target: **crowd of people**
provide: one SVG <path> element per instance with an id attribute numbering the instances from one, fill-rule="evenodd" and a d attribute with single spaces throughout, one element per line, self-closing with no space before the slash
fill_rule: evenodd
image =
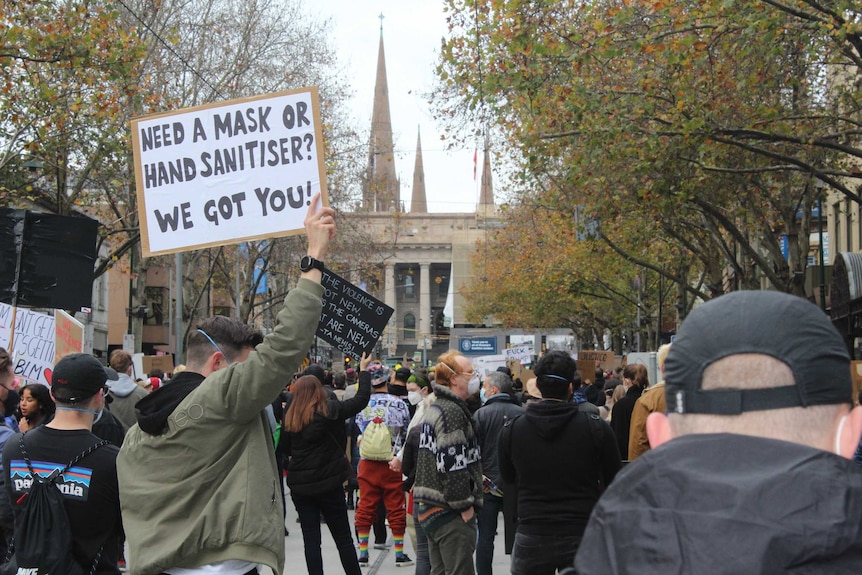
<path id="1" fill-rule="evenodd" d="M 266 336 L 239 321 L 219 316 L 203 320 L 188 336 L 185 368 L 135 381 L 129 353 L 113 351 L 107 367 L 88 354 L 70 354 L 55 364 L 50 385 L 17 385 L 8 352 L 0 348 L 0 431 L 4 488 L 0 494 L 0 545 L 12 545 L 3 568 L 14 572 L 16 528 L 20 526 L 34 482 L 51 478 L 63 494 L 70 538 L 70 557 L 80 573 L 115 574 L 124 568 L 134 575 L 257 575 L 263 566 L 280 575 L 285 571 L 285 501 L 289 498 L 298 514 L 308 574 L 324 574 L 321 522 L 327 525 L 344 573 L 359 575 L 370 560 L 369 546 L 393 549 L 394 564 L 422 575 L 491 575 L 500 516 L 512 575 L 664 573 L 857 573 L 862 562 L 862 468 L 852 458 L 862 459 L 862 407 L 853 407 L 850 362 L 846 344 L 820 309 L 797 297 L 773 292 L 735 292 L 694 308 L 673 342 L 657 351 L 660 382 L 650 382 L 644 365 L 625 365 L 618 371 L 582 374 L 570 353 L 553 350 L 540 355 L 524 383 L 504 367 L 481 375 L 468 357 L 454 350 L 441 355 L 431 368 L 389 367 L 365 354 L 350 369 L 336 373 L 315 364 L 303 366 L 322 307 L 321 269 L 335 231 L 334 213 L 314 198 L 305 219 L 308 249 L 297 285 L 287 296 L 272 332 Z"/>

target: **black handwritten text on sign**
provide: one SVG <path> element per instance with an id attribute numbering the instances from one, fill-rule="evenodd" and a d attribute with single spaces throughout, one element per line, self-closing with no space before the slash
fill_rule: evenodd
<path id="1" fill-rule="evenodd" d="M 329 270 L 324 270 L 322 284 L 324 288 L 323 309 L 317 329 L 316 335 L 334 346 L 346 355 L 359 359 L 363 352 L 371 353 L 395 310 Z"/>

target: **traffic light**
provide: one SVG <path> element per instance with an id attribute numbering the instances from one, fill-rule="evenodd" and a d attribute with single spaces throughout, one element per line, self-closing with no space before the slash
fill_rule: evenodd
<path id="1" fill-rule="evenodd" d="M 351 367 L 352 359 L 351 357 L 347 356 L 344 359 L 344 366 L 345 370 Z"/>

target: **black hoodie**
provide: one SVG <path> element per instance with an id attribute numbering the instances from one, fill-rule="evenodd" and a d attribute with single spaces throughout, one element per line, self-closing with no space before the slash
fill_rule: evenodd
<path id="1" fill-rule="evenodd" d="M 576 404 L 547 400 L 528 405 L 525 414 L 506 424 L 500 438 L 499 449 L 500 474 L 506 482 L 515 483 L 518 489 L 518 532 L 540 535 L 579 535 L 583 532 L 590 514 L 603 489 L 614 477 L 622 465 L 614 436 L 606 422 L 599 419 L 591 424 L 589 414 L 580 412 Z M 596 435 L 593 427 L 596 423 L 602 431 Z"/>
<path id="2" fill-rule="evenodd" d="M 159 435 L 164 431 L 168 418 L 182 401 L 197 387 L 204 381 L 205 377 L 201 374 L 188 371 L 183 371 L 172 378 L 169 384 L 160 387 L 143 398 L 135 405 L 138 424 L 141 430 L 151 435 Z"/>

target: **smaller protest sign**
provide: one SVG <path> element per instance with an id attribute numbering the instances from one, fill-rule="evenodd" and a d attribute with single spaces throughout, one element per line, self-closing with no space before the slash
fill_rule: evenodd
<path id="1" fill-rule="evenodd" d="M 28 309 L 18 308 L 15 315 L 13 343 L 14 349 L 13 361 L 15 374 L 25 379 L 45 384 L 50 385 L 55 355 L 55 321 L 53 316 L 32 311 Z"/>
<path id="2" fill-rule="evenodd" d="M 615 357 L 613 351 L 605 350 L 582 350 L 578 352 L 577 360 L 591 360 L 607 371 L 615 368 L 619 362 Z"/>
<path id="3" fill-rule="evenodd" d="M 530 346 L 518 346 L 516 347 L 512 347 L 505 350 L 505 355 L 507 360 L 517 360 L 523 364 L 529 364 L 532 358 Z"/>
<path id="4" fill-rule="evenodd" d="M 334 346 L 343 353 L 355 359 L 360 359 L 363 352 L 370 354 L 395 310 L 333 272 L 325 269 L 322 275 L 322 284 L 324 288 L 323 308 L 316 335 Z"/>
<path id="5" fill-rule="evenodd" d="M 62 310 L 55 310 L 55 354 L 54 363 L 69 354 L 82 352 L 84 344 L 84 325 L 66 312 Z"/>
<path id="6" fill-rule="evenodd" d="M 173 354 L 168 354 L 164 355 L 146 355 L 142 357 L 142 371 L 148 375 L 156 368 L 161 369 L 166 374 L 171 374 L 174 370 Z"/>

